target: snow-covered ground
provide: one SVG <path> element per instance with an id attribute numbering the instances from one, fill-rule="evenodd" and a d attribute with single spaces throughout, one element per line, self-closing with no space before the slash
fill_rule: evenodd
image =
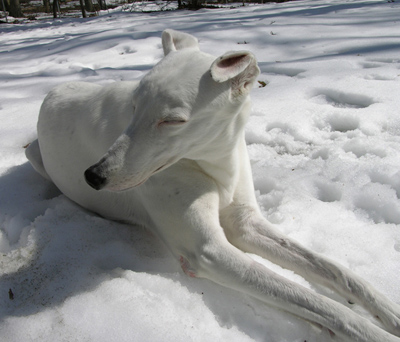
<path id="1" fill-rule="evenodd" d="M 264 305 L 246 295 L 225 289 L 206 280 L 188 278 L 161 243 L 145 229 L 108 221 L 82 209 L 61 195 L 56 188 L 36 174 L 25 158 L 23 147 L 36 137 L 36 123 L 40 105 L 47 92 L 55 85 L 72 80 L 82 80 L 101 84 L 141 78 L 162 56 L 160 37 L 162 30 L 173 27 L 199 37 L 201 49 L 217 56 L 229 50 L 251 50 L 258 58 L 261 74 L 258 80 L 268 85 L 253 88 L 254 107 L 246 132 L 258 201 L 266 217 L 287 234 L 313 249 L 351 268 L 394 301 L 400 304 L 400 4 L 383 1 L 361 0 L 305 0 L 301 1 L 227 9 L 166 12 L 146 14 L 130 13 L 114 10 L 95 18 L 40 21 L 18 25 L 1 25 L 0 31 L 0 341 L 46 341 L 141 341 L 330 341 L 330 335 L 297 318 Z M 291 279 L 348 305 L 343 299 L 320 287 L 316 287 L 293 273 L 257 258 L 260 262 Z M 369 317 L 363 310 L 353 305 L 353 310 Z"/>

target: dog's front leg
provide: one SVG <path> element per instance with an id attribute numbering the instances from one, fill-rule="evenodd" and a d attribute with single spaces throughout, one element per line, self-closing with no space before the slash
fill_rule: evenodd
<path id="1" fill-rule="evenodd" d="M 208 176 L 193 171 L 188 175 L 172 172 L 176 176 L 167 178 L 166 172 L 152 178 L 144 185 L 146 194 L 145 205 L 150 214 L 153 228 L 167 245 L 181 265 L 186 274 L 193 277 L 204 277 L 224 286 L 246 293 L 266 303 L 283 309 L 303 318 L 326 327 L 342 338 L 349 341 L 378 342 L 400 342 L 397 338 L 380 329 L 368 321 L 360 317 L 344 306 L 311 291 L 276 274 L 252 259 L 242 251 L 229 243 L 219 222 L 219 197 L 216 185 Z"/>
<path id="2" fill-rule="evenodd" d="M 304 247 L 283 235 L 267 221 L 263 217 L 257 208 L 237 205 L 226 208 L 220 217 L 228 238 L 231 243 L 244 251 L 257 254 L 284 267 L 292 270 L 310 280 L 326 286 L 338 292 L 351 302 L 362 305 L 381 321 L 389 332 L 400 337 L 400 307 L 375 289 L 360 277 L 344 267 Z"/>

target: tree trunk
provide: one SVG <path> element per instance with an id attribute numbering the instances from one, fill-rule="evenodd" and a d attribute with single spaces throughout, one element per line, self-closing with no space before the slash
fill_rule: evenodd
<path id="1" fill-rule="evenodd" d="M 45 12 L 48 13 L 50 12 L 50 1 L 48 0 L 43 0 L 43 4 Z"/>
<path id="2" fill-rule="evenodd" d="M 82 13 L 82 17 L 85 18 L 86 18 L 86 13 L 84 5 L 84 1 L 83 0 L 79 0 Z"/>
<path id="3" fill-rule="evenodd" d="M 94 10 L 92 0 L 84 0 L 85 4 L 85 7 L 86 11 L 90 12 L 94 12 Z"/>
<path id="4" fill-rule="evenodd" d="M 6 1 L 2 0 L 1 5 L 2 3 L 2 10 L 4 13 L 6 23 L 8 23 L 7 12 L 6 5 L 5 7 L 5 2 Z"/>
<path id="5" fill-rule="evenodd" d="M 193 9 L 197 9 L 200 8 L 201 4 L 201 0 L 191 0 L 191 4 Z"/>
<path id="6" fill-rule="evenodd" d="M 97 0 L 100 8 L 100 10 L 106 10 L 107 8 L 106 9 L 106 4 L 105 0 Z"/>
<path id="7" fill-rule="evenodd" d="M 9 7 L 9 15 L 13 17 L 22 17 L 24 16 L 21 10 L 21 9 L 20 5 L 19 0 L 10 0 Z"/>
<path id="8" fill-rule="evenodd" d="M 58 0 L 53 0 L 53 17 L 56 18 L 57 18 L 57 14 L 59 10 L 59 4 Z"/>

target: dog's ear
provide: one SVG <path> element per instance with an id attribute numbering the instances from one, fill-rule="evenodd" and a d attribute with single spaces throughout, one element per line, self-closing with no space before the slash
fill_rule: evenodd
<path id="1" fill-rule="evenodd" d="M 162 32 L 162 44 L 165 56 L 172 51 L 175 51 L 187 48 L 194 48 L 199 49 L 198 40 L 193 36 L 189 34 L 181 32 L 176 31 L 171 29 L 168 29 Z"/>
<path id="2" fill-rule="evenodd" d="M 214 80 L 219 83 L 225 82 L 229 80 L 231 81 L 232 92 L 232 96 L 235 97 L 248 92 L 251 88 L 256 78 L 260 72 L 254 55 L 247 51 L 238 51 L 236 52 L 229 52 L 217 58 L 211 66 L 211 75 Z"/>

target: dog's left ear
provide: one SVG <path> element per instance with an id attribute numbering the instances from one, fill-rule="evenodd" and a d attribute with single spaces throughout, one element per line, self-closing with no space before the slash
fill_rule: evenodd
<path id="1" fill-rule="evenodd" d="M 231 82 L 232 97 L 236 97 L 249 92 L 256 78 L 259 74 L 260 70 L 257 65 L 257 62 L 254 55 L 250 52 L 246 51 L 238 51 L 236 52 L 229 52 L 217 58 L 211 66 L 211 75 L 214 81 L 220 83 L 230 80 Z"/>
<path id="2" fill-rule="evenodd" d="M 193 36 L 189 34 L 177 31 L 170 29 L 168 29 L 162 32 L 162 44 L 165 56 L 169 54 L 171 51 L 175 51 L 180 50 L 186 48 L 194 48 L 199 49 L 198 40 Z"/>

